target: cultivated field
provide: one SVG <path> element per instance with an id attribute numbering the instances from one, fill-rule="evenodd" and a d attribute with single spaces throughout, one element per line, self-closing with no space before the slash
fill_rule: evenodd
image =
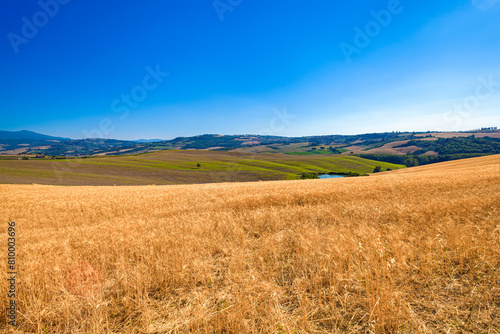
<path id="1" fill-rule="evenodd" d="M 415 136 L 420 137 L 424 137 L 430 135 L 437 138 L 443 138 L 464 137 L 468 137 L 473 135 L 477 137 L 478 138 L 488 137 L 495 138 L 500 138 L 500 134 L 499 130 L 494 132 L 473 132 L 469 133 L 465 132 L 444 132 L 426 133 L 418 134 Z"/>
<path id="2" fill-rule="evenodd" d="M 382 170 L 404 168 L 405 166 L 370 160 L 353 156 L 335 155 L 301 156 L 291 156 L 283 154 L 252 154 L 248 152 L 218 152 L 197 150 L 185 151 L 168 150 L 139 155 L 108 157 L 99 157 L 83 159 L 53 160 L 46 159 L 34 160 L 0 160 L 0 183 L 17 184 L 74 185 L 158 185 L 248 181 L 297 179 L 301 173 L 314 172 L 326 173 L 330 172 L 341 173 L 356 172 L 360 174 L 371 173 L 376 166 L 381 166 Z"/>
<path id="3" fill-rule="evenodd" d="M 500 333 L 500 156 L 490 156 L 407 169 L 359 178 L 170 186 L 94 187 L 67 187 L 32 185 L 0 185 L 1 239 L 6 241 L 7 221 L 16 220 L 18 232 L 18 330 L 31 333 L 273 333 Z M 0 290 L 7 291 L 6 249 L 2 245 Z M 7 305 L 7 293 L 0 293 L 0 305 Z M 0 326 L 5 328 L 6 322 L 2 316 Z"/>

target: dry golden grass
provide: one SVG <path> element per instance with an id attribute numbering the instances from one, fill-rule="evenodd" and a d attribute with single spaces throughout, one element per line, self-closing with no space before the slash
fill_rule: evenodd
<path id="1" fill-rule="evenodd" d="M 413 168 L 361 178 L 172 186 L 102 187 L 71 187 L 0 185 L 1 239 L 6 242 L 6 228 L 8 220 L 16 220 L 18 230 L 18 331 L 44 333 L 347 333 L 360 332 L 383 333 L 500 333 L 500 156 L 493 156 Z M 6 250 L 1 250 L 1 291 L 6 291 Z M 0 305 L 7 305 L 7 295 L 1 292 Z M 7 327 L 3 316 L 0 326 Z"/>

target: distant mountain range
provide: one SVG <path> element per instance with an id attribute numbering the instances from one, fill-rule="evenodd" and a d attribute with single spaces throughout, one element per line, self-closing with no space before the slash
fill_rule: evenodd
<path id="1" fill-rule="evenodd" d="M 55 137 L 37 133 L 35 132 L 25 130 L 19 131 L 1 131 L 0 129 L 0 140 L 49 140 L 66 141 L 71 139 L 69 138 Z"/>
<path id="2" fill-rule="evenodd" d="M 115 155 L 134 154 L 162 150 L 203 150 L 240 151 L 259 153 L 274 153 L 302 155 L 331 154 L 369 154 L 373 155 L 384 154 L 404 156 L 436 156 L 440 155 L 473 154 L 479 155 L 490 154 L 500 154 L 500 131 L 495 128 L 486 128 L 468 132 L 398 132 L 376 133 L 353 135 L 334 135 L 295 137 L 265 136 L 257 135 L 228 135 L 208 134 L 189 137 L 179 137 L 171 140 L 151 139 L 143 139 L 131 141 L 98 138 L 88 139 L 73 139 L 50 136 L 29 131 L 12 132 L 8 131 L 0 131 L 0 154 L 7 155 L 41 155 L 65 157 L 75 157 L 101 155 Z"/>
<path id="3" fill-rule="evenodd" d="M 4 131 L 0 130 L 0 140 L 49 140 L 66 141 L 71 140 L 70 138 L 56 137 L 42 134 L 31 131 L 26 130 L 16 131 Z M 141 139 L 137 140 L 133 140 L 133 142 L 142 143 L 149 143 L 166 141 L 163 139 Z"/>

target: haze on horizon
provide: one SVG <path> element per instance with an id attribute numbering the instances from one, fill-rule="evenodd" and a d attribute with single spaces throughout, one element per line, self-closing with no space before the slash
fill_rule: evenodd
<path id="1" fill-rule="evenodd" d="M 500 0 L 464 0 L 445 2 L 398 0 L 343 3 L 319 0 L 312 4 L 301 1 L 274 2 L 235 0 L 176 2 L 152 2 L 104 3 L 93 0 L 82 2 L 67 0 L 20 1 L 0 4 L 6 18 L 0 22 L 3 41 L 0 45 L 0 55 L 2 118 L 0 129 L 14 131 L 26 129 L 55 136 L 78 138 L 99 136 L 117 139 L 170 138 L 208 133 L 227 134 L 270 134 L 282 136 L 295 136 L 393 131 L 455 131 L 500 125 L 500 74 L 498 33 L 500 29 Z"/>

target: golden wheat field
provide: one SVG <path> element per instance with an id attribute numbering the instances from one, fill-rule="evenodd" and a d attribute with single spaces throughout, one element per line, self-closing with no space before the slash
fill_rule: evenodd
<path id="1" fill-rule="evenodd" d="M 425 166 L 357 178 L 168 186 L 95 187 L 66 187 L 31 185 L 0 185 L 1 249 L 1 291 L 7 291 L 6 242 L 8 221 L 15 221 L 17 230 L 18 273 L 17 324 L 13 331 L 28 333 L 427 333 L 500 333 L 500 156 L 491 156 Z M 0 305 L 8 305 L 7 293 L 1 292 Z M 2 317 L 0 327 L 7 328 L 6 318 Z"/>

